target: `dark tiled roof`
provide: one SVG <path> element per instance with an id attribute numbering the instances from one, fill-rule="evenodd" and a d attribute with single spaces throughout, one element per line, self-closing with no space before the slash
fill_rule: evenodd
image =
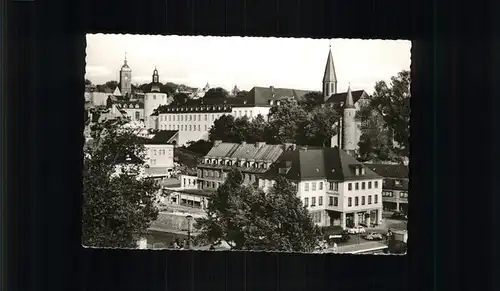
<path id="1" fill-rule="evenodd" d="M 400 178 L 404 179 L 409 177 L 409 170 L 408 166 L 399 164 L 379 164 L 365 163 L 365 165 L 375 172 L 381 176 L 385 178 Z"/>
<path id="2" fill-rule="evenodd" d="M 270 100 L 278 100 L 284 98 L 292 98 L 298 101 L 303 99 L 304 95 L 305 95 L 314 91 L 291 89 L 285 88 L 263 87 L 253 87 L 248 93 L 248 98 L 250 98 L 253 104 L 258 105 L 269 105 Z"/>
<path id="3" fill-rule="evenodd" d="M 248 98 L 233 98 L 229 97 L 227 98 L 211 98 L 187 99 L 186 103 L 180 105 L 174 102 L 173 102 L 168 105 L 159 107 L 158 110 L 159 114 L 166 113 L 177 113 L 200 112 L 198 113 L 207 112 L 205 113 L 214 112 L 231 112 L 233 106 L 241 107 L 252 106 L 252 104 Z"/>
<path id="4" fill-rule="evenodd" d="M 292 180 L 325 179 L 338 181 L 353 180 L 376 179 L 381 177 L 345 152 L 337 147 L 331 148 L 309 149 L 300 149 L 284 152 L 280 157 L 265 174 L 264 177 L 272 179 L 279 174 L 279 168 L 287 168 L 286 177 Z M 361 166 L 365 168 L 365 175 L 361 176 L 355 176 L 355 166 Z"/>
<path id="5" fill-rule="evenodd" d="M 343 102 L 345 102 L 347 96 L 347 92 L 342 92 L 344 93 L 339 93 L 333 94 L 327 99 L 326 103 L 333 103 L 337 104 Z M 363 92 L 365 94 L 367 93 L 363 90 L 358 90 L 356 91 L 351 91 L 353 100 L 354 103 L 358 102 L 358 100 L 363 96 Z"/>
<path id="6" fill-rule="evenodd" d="M 171 143 L 171 139 L 180 131 L 177 130 L 159 130 L 151 140 L 151 143 L 154 144 L 167 144 Z"/>
<path id="7" fill-rule="evenodd" d="M 384 178 L 383 187 L 383 189 L 388 190 L 397 190 L 408 191 L 409 187 L 409 181 L 406 177 L 406 179 Z M 400 183 L 396 184 L 396 182 L 397 181 Z"/>
<path id="8" fill-rule="evenodd" d="M 283 151 L 283 145 L 276 145 L 264 144 L 258 147 L 256 144 L 236 143 L 221 143 L 221 144 L 213 146 L 211 150 L 207 153 L 206 157 L 220 157 L 240 159 L 250 159 L 264 161 L 274 161 L 280 156 Z"/>

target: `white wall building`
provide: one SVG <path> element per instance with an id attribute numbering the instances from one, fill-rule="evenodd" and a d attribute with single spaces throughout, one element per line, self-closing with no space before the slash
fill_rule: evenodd
<path id="1" fill-rule="evenodd" d="M 272 186 L 277 175 L 282 174 L 290 180 L 294 182 L 297 187 L 297 194 L 310 212 L 315 223 L 320 226 L 338 225 L 344 228 L 348 225 L 369 224 L 380 224 L 382 220 L 382 177 L 371 170 L 337 147 L 332 148 L 310 149 L 299 149 L 289 152 L 284 152 L 268 171 L 259 179 L 259 186 L 266 192 Z"/>

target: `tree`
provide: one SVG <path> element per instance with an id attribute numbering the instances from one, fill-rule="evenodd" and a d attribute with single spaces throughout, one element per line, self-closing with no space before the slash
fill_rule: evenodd
<path id="1" fill-rule="evenodd" d="M 249 127 L 246 131 L 246 136 L 245 141 L 249 143 L 262 142 L 266 142 L 272 144 L 273 142 L 272 137 L 270 133 L 269 123 L 265 119 L 263 115 L 259 114 L 249 123 Z"/>
<path id="2" fill-rule="evenodd" d="M 228 175 L 225 183 L 221 185 L 209 201 L 207 209 L 207 217 L 198 219 L 196 227 L 200 229 L 203 237 L 212 242 L 217 243 L 224 240 L 235 250 L 255 250 L 309 252 L 317 245 L 320 235 L 319 229 L 313 223 L 307 211 L 302 205 L 301 201 L 296 195 L 296 191 L 293 185 L 283 177 L 278 178 L 275 185 L 268 194 L 252 187 L 242 185 L 242 175 L 237 169 L 233 169 Z"/>
<path id="3" fill-rule="evenodd" d="M 106 87 L 112 90 L 113 90 L 117 89 L 115 88 L 118 87 L 119 83 L 116 81 L 109 81 L 105 83 Z"/>
<path id="4" fill-rule="evenodd" d="M 189 96 L 185 93 L 177 93 L 173 96 L 174 102 L 178 105 L 182 105 L 186 103 L 189 98 Z"/>
<path id="5" fill-rule="evenodd" d="M 235 118 L 231 115 L 222 115 L 221 117 L 215 120 L 213 125 L 209 131 L 209 138 L 211 141 L 220 140 L 227 142 L 241 142 L 241 140 L 238 140 L 234 135 Z"/>
<path id="6" fill-rule="evenodd" d="M 248 91 L 242 90 L 243 91 L 239 91 L 234 97 L 239 98 L 246 98 L 248 95 Z"/>
<path id="7" fill-rule="evenodd" d="M 213 145 L 213 143 L 212 142 L 201 139 L 197 141 L 192 141 L 188 142 L 188 144 L 187 149 L 195 153 L 198 153 L 204 156 L 209 152 Z"/>
<path id="8" fill-rule="evenodd" d="M 337 132 L 336 125 L 340 117 L 336 110 L 331 106 L 317 106 L 312 109 L 308 114 L 308 120 L 304 127 L 305 138 L 308 140 L 307 144 L 313 146 L 320 146 L 325 147 L 329 145 L 332 136 L 334 136 Z"/>
<path id="9" fill-rule="evenodd" d="M 400 159 L 394 150 L 388 127 L 380 113 L 369 104 L 367 104 L 362 106 L 356 114 L 356 118 L 361 124 L 361 131 L 362 133 L 358 144 L 359 148 L 359 159 L 362 161 L 371 161 L 375 162 L 386 161 L 398 162 Z"/>
<path id="10" fill-rule="evenodd" d="M 229 96 L 229 95 L 228 91 L 220 87 L 216 87 L 218 88 L 212 88 L 207 91 L 203 97 L 205 99 L 219 99 L 228 98 Z"/>
<path id="11" fill-rule="evenodd" d="M 313 110 L 314 108 L 323 103 L 323 98 L 324 98 L 321 92 L 309 92 L 304 95 L 302 100 L 299 101 L 299 105 L 303 106 L 305 110 L 309 112 Z"/>
<path id="12" fill-rule="evenodd" d="M 380 113 L 392 134 L 395 142 L 396 142 L 400 151 L 400 155 L 407 157 L 409 156 L 409 133 L 410 111 L 410 82 L 410 71 L 404 70 L 393 77 L 391 79 L 390 85 L 388 86 L 385 81 L 378 81 L 375 86 L 375 91 L 369 104 Z"/>
<path id="13" fill-rule="evenodd" d="M 89 79 L 85 79 L 85 85 L 92 85 L 92 83 Z"/>
<path id="14" fill-rule="evenodd" d="M 269 114 L 269 127 L 272 138 L 281 143 L 286 142 L 294 142 L 299 144 L 303 144 L 306 142 L 299 137 L 304 136 L 302 131 L 307 119 L 307 112 L 294 100 L 280 100 L 280 104 L 272 107 Z"/>
<path id="15" fill-rule="evenodd" d="M 145 149 L 134 129 L 122 127 L 123 121 L 111 121 L 93 126 L 94 146 L 85 150 L 83 177 L 83 199 L 82 218 L 83 244 L 87 246 L 102 247 L 135 247 L 137 239 L 146 234 L 151 222 L 157 218 L 158 210 L 155 206 L 156 199 L 159 188 L 154 180 L 144 178 L 140 173 L 145 155 Z M 128 164 L 125 168 L 121 159 L 135 157 L 139 162 L 135 164 Z"/>

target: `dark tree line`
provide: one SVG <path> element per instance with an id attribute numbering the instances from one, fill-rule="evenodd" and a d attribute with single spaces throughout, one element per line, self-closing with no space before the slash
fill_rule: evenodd
<path id="1" fill-rule="evenodd" d="M 262 141 L 272 144 L 289 142 L 301 145 L 320 146 L 329 146 L 331 137 L 336 133 L 336 126 L 339 116 L 335 110 L 331 107 L 322 105 L 296 102 L 295 100 L 289 99 L 287 100 L 281 100 L 279 105 L 276 105 L 271 108 L 267 119 L 260 114 L 253 119 L 245 117 L 236 118 L 231 115 L 224 115 L 215 121 L 209 132 L 211 141 L 218 140 L 238 143 L 244 141 L 251 143 Z"/>

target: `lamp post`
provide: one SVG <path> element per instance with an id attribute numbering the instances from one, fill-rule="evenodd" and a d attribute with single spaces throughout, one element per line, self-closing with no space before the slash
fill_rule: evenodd
<path id="1" fill-rule="evenodd" d="M 188 237 L 187 248 L 190 249 L 191 247 L 191 222 L 193 217 L 191 215 L 187 215 L 186 217 L 188 224 Z"/>

